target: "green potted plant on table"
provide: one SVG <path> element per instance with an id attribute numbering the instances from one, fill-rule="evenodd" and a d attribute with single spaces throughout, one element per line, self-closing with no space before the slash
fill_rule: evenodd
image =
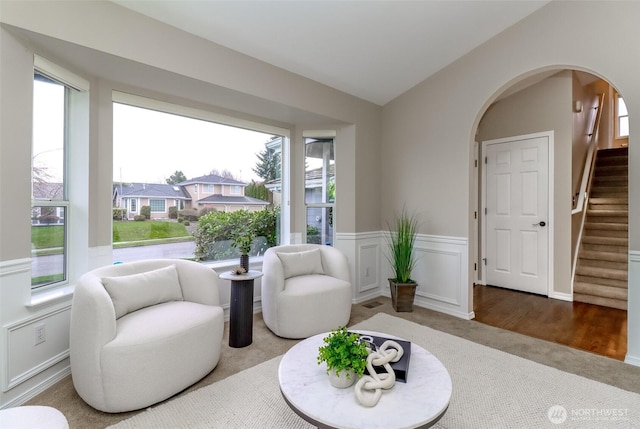
<path id="1" fill-rule="evenodd" d="M 416 281 L 411 278 L 415 263 L 414 246 L 419 226 L 418 220 L 416 216 L 407 212 L 405 208 L 397 215 L 393 225 L 394 231 L 388 223 L 388 236 L 389 252 L 388 259 L 392 267 L 394 277 L 388 279 L 390 287 L 393 307 L 398 312 L 411 312 L 413 308 L 413 303 L 417 286 Z"/>
<path id="2" fill-rule="evenodd" d="M 369 352 L 365 342 L 360 341 L 360 334 L 349 332 L 346 327 L 341 327 L 330 332 L 327 336 L 323 338 L 323 344 L 319 349 L 319 353 L 317 358 L 318 364 L 325 362 L 327 367 L 327 371 L 331 383 L 334 387 L 343 388 L 351 386 L 358 377 L 362 376 L 366 367 L 366 363 Z"/>
<path id="3" fill-rule="evenodd" d="M 249 270 L 249 253 L 251 252 L 253 243 L 255 237 L 255 233 L 252 230 L 248 229 L 244 231 L 238 231 L 233 234 L 231 246 L 237 249 L 240 254 L 240 265 L 247 273 Z"/>

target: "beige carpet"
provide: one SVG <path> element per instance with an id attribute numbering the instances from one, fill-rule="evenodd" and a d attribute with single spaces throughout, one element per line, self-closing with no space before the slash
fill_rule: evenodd
<path id="1" fill-rule="evenodd" d="M 436 428 L 539 428 L 550 427 L 573 428 L 621 428 L 640 427 L 640 395 L 562 371 L 383 313 L 379 313 L 373 317 L 357 324 L 354 328 L 384 332 L 405 338 L 429 350 L 441 360 L 451 374 L 454 391 L 449 409 Z M 143 412 L 110 427 L 114 429 L 153 428 L 300 428 L 311 427 L 289 409 L 280 395 L 277 379 L 279 356 L 232 376 Z"/>

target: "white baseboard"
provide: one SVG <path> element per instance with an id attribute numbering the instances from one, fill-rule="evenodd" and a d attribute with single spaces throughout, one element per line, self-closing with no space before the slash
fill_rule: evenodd
<path id="1" fill-rule="evenodd" d="M 572 294 L 569 294 L 557 292 L 551 292 L 553 293 L 549 294 L 549 298 L 550 298 L 571 302 L 573 302 L 573 298 Z"/>
<path id="2" fill-rule="evenodd" d="M 9 408 L 22 405 L 48 389 L 63 379 L 71 374 L 70 364 L 53 375 L 32 388 L 26 391 L 22 394 L 12 399 L 6 403 L 0 405 L 0 409 Z"/>
<path id="3" fill-rule="evenodd" d="M 625 358 L 624 362 L 628 364 L 640 367 L 640 357 L 632 356 L 631 356 L 627 354 Z"/>

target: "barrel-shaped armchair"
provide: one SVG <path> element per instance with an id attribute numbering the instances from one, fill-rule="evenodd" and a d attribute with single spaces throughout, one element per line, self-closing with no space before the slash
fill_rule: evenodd
<path id="1" fill-rule="evenodd" d="M 198 381 L 214 369 L 219 360 L 224 326 L 224 314 L 220 302 L 217 273 L 210 268 L 192 261 L 167 259 L 158 259 L 112 265 L 94 270 L 83 275 L 76 284 L 71 311 L 70 355 L 73 384 L 82 399 L 96 409 L 107 412 L 122 412 L 143 408 L 166 399 Z"/>
<path id="2" fill-rule="evenodd" d="M 268 328 L 278 336 L 288 338 L 304 338 L 320 333 L 326 332 L 348 324 L 351 312 L 352 294 L 348 262 L 346 256 L 337 249 L 324 245 L 303 244 L 299 245 L 286 245 L 269 248 L 265 253 L 263 261 L 263 276 L 261 284 L 261 292 L 263 319 Z"/>

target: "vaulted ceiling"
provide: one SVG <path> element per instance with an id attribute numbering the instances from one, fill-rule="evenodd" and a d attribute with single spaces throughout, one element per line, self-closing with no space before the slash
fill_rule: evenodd
<path id="1" fill-rule="evenodd" d="M 547 4 L 547 0 L 513 0 L 509 1 L 473 0 L 356 1 L 314 0 L 261 1 L 237 0 L 112 0 L 117 4 L 221 45 L 379 105 L 383 105 L 480 45 L 489 39 Z"/>

